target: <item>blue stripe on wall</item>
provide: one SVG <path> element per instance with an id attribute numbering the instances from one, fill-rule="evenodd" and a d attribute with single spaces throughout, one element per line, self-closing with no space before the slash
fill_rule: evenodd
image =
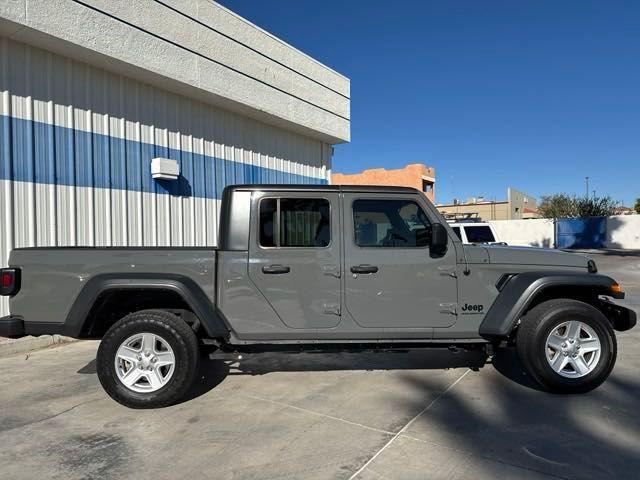
<path id="1" fill-rule="evenodd" d="M 100 134 L 5 116 L 0 116 L 0 179 L 58 185 L 116 189 L 183 196 L 217 199 L 221 198 L 223 187 L 229 184 L 252 183 L 326 184 L 328 180 L 283 172 L 278 170 L 234 162 L 218 158 L 131 140 L 125 140 Z M 175 159 L 180 164 L 181 178 L 177 181 L 155 181 L 151 175 L 151 160 L 156 157 Z"/>

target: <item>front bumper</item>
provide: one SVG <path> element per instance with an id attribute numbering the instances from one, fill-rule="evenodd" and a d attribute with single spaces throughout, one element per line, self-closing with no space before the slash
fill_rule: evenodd
<path id="1" fill-rule="evenodd" d="M 616 298 L 606 295 L 600 295 L 599 298 L 605 314 L 612 322 L 614 329 L 618 331 L 626 331 L 636 326 L 638 313 L 640 313 L 640 299 L 630 299 Z"/>

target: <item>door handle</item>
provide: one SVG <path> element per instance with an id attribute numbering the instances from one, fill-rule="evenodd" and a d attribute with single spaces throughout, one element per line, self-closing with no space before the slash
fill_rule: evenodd
<path id="1" fill-rule="evenodd" d="M 351 269 L 350 269 L 352 273 L 357 274 L 370 274 L 378 272 L 378 268 L 377 266 L 369 265 L 358 265 L 356 266 L 352 266 Z"/>
<path id="2" fill-rule="evenodd" d="M 262 268 L 262 272 L 265 274 L 285 274 L 290 273 L 290 268 L 291 267 L 282 265 L 274 264 L 276 265 L 264 266 Z"/>

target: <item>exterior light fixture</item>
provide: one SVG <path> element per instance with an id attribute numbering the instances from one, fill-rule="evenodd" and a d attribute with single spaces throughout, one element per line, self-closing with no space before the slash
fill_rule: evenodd
<path id="1" fill-rule="evenodd" d="M 152 178 L 158 180 L 177 180 L 180 174 L 180 168 L 177 161 L 175 160 L 163 158 L 153 158 L 151 164 L 151 170 Z"/>

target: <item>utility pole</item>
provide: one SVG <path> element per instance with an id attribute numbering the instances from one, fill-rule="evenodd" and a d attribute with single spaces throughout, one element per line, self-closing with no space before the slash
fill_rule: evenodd
<path id="1" fill-rule="evenodd" d="M 587 176 L 585 177 L 586 187 L 586 193 L 585 198 L 588 198 L 589 196 L 589 176 Z"/>

